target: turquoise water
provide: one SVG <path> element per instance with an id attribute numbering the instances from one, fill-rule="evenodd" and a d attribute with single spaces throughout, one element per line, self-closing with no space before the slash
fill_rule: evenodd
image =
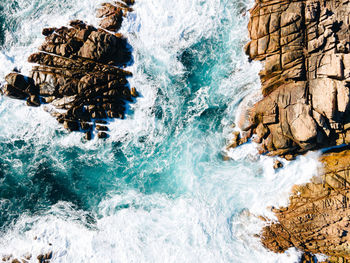
<path id="1" fill-rule="evenodd" d="M 256 217 L 261 214 L 270 215 L 266 206 L 286 204 L 289 190 L 293 184 L 303 182 L 312 176 L 317 165 L 314 155 L 301 158 L 294 163 L 285 162 L 286 168 L 276 173 L 272 168 L 273 159 L 259 156 L 255 146 L 251 143 L 229 152 L 225 151 L 240 102 L 248 95 L 259 90 L 259 63 L 249 64 L 243 52 L 243 46 L 248 41 L 246 9 L 252 6 L 252 1 L 210 0 L 177 1 L 157 0 L 137 0 L 134 12 L 125 19 L 122 30 L 133 47 L 134 64 L 129 68 L 135 75 L 130 81 L 142 95 L 134 104 L 130 104 L 126 120 L 117 120 L 111 124 L 111 137 L 105 141 L 98 140 L 85 142 L 78 133 L 68 133 L 41 108 L 27 108 L 24 102 L 0 97 L 0 253 L 20 256 L 27 252 L 38 253 L 54 250 L 54 262 L 106 262 L 296 262 L 301 253 L 293 250 L 281 255 L 276 255 L 264 249 L 256 236 L 264 224 Z M 31 69 L 25 59 L 44 40 L 40 33 L 43 26 L 59 26 L 67 24 L 69 20 L 79 18 L 95 25 L 94 11 L 100 1 L 7 0 L 1 3 L 0 28 L 0 82 L 11 68 L 17 67 L 25 73 Z M 223 155 L 231 156 L 232 160 L 224 162 Z"/>

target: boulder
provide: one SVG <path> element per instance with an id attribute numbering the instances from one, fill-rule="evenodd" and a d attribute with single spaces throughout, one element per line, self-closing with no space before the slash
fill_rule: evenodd
<path id="1" fill-rule="evenodd" d="M 116 31 L 120 28 L 123 18 L 127 13 L 133 11 L 130 7 L 134 1 L 113 3 L 104 3 L 98 11 L 97 16 L 102 19 L 100 23 L 101 28 L 96 28 L 79 20 L 70 21 L 69 25 L 58 28 L 44 28 L 42 34 L 46 37 L 44 43 L 39 47 L 39 51 L 29 56 L 28 61 L 37 65 L 33 66 L 29 78 L 17 72 L 10 73 L 6 77 L 6 83 L 1 89 L 1 93 L 7 96 L 18 99 L 27 99 L 27 105 L 37 107 L 44 103 L 49 103 L 60 111 L 50 110 L 51 115 L 55 117 L 68 131 L 79 131 L 81 126 L 82 130 L 90 132 L 90 138 L 93 127 L 89 122 L 106 118 L 124 118 L 125 105 L 126 101 L 133 101 L 132 97 L 137 97 L 137 92 L 135 88 L 130 90 L 127 78 L 133 74 L 119 67 L 128 64 L 131 60 L 131 52 L 126 39 L 121 35 L 108 31 Z M 109 130 L 106 126 L 97 125 L 96 130 L 103 131 Z M 102 133 L 97 137 L 104 137 L 106 133 Z"/>

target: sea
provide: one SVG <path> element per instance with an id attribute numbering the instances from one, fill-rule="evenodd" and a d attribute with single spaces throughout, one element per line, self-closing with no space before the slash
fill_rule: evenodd
<path id="1" fill-rule="evenodd" d="M 94 139 L 87 143 L 80 132 L 68 133 L 42 106 L 38 108 L 27 107 L 25 102 L 0 96 L 0 256 L 10 255 L 19 258 L 30 253 L 33 257 L 27 262 L 37 262 L 36 255 L 53 251 L 51 262 L 108 262 L 112 263 L 143 262 L 158 263 L 185 262 L 194 263 L 245 262 L 298 262 L 302 253 L 293 247 L 283 254 L 275 254 L 262 246 L 259 236 L 265 223 L 260 216 L 276 221 L 270 207 L 287 206 L 288 195 L 293 185 L 307 182 L 315 175 L 319 166 L 317 152 L 298 157 L 295 161 L 280 160 L 285 167 L 273 170 L 274 157 L 258 155 L 257 144 L 250 142 L 235 149 L 227 150 L 233 132 L 238 129 L 234 124 L 240 117 L 243 108 L 260 94 L 260 82 L 258 74 L 262 67 L 261 62 L 249 62 L 243 47 L 249 40 L 248 30 L 249 10 L 254 4 L 254 0 L 135 0 L 134 10 L 124 18 L 121 33 L 127 37 L 133 53 L 133 63 L 126 68 L 134 73 L 129 80 L 130 85 L 138 90 L 140 97 L 128 105 L 125 120 L 117 119 L 110 123 L 110 137 L 105 140 Z M 44 40 L 41 32 L 44 27 L 65 26 L 73 19 L 80 19 L 92 25 L 99 25 L 94 13 L 99 5 L 107 0 L 0 0 L 0 84 L 5 83 L 5 76 L 14 69 L 28 75 L 32 65 L 27 62 L 27 57 L 36 51 Z"/>

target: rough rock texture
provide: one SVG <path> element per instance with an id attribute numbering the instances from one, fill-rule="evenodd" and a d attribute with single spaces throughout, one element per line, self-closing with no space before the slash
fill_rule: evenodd
<path id="1" fill-rule="evenodd" d="M 34 258 L 31 253 L 27 253 L 18 258 L 11 256 L 13 255 L 6 255 L 2 256 L 2 262 L 15 263 L 24 263 L 33 262 Z M 37 258 L 36 257 L 38 263 L 50 263 L 53 256 L 53 252 L 51 251 L 48 252 L 43 254 L 38 255 Z"/>
<path id="2" fill-rule="evenodd" d="M 314 149 L 350 143 L 350 0 L 256 0 L 256 4 L 250 11 L 249 30 L 251 41 L 244 47 L 250 60 L 258 60 L 264 64 L 260 75 L 263 99 L 241 115 L 249 115 L 249 122 L 243 117 L 237 123 L 243 133 L 234 132 L 230 147 L 235 147 L 251 138 L 261 146 L 260 152 L 270 155 L 278 155 L 290 158 L 298 154 Z M 293 246 L 305 252 L 300 262 L 317 262 L 313 255 L 317 253 L 322 253 L 330 256 L 327 262 L 350 262 L 350 149 L 338 148 L 337 152 L 328 153 L 321 158 L 324 168 L 312 182 L 301 186 L 295 186 L 290 197 L 290 204 L 287 208 L 273 209 L 279 221 L 268 222 L 262 233 L 262 241 L 264 246 L 276 252 L 283 252 Z M 275 168 L 280 167 L 275 163 Z"/>
<path id="3" fill-rule="evenodd" d="M 30 76 L 24 76 L 16 72 L 11 73 L 5 77 L 7 83 L 2 89 L 3 94 L 16 99 L 27 99 L 27 106 L 39 106 L 43 103 L 48 103 L 58 110 L 50 110 L 51 114 L 67 129 L 71 131 L 86 131 L 86 139 L 91 139 L 91 132 L 94 127 L 98 130 L 108 131 L 106 126 L 95 126 L 98 120 L 109 118 L 124 118 L 125 106 L 125 101 L 133 101 L 132 97 L 138 96 L 135 88 L 130 89 L 127 79 L 132 73 L 121 69 L 133 59 L 126 39 L 122 35 L 109 32 L 119 30 L 124 16 L 131 10 L 132 0 L 128 0 L 124 3 L 119 2 L 114 4 L 106 3 L 97 11 L 97 15 L 100 19 L 100 30 L 79 20 L 71 21 L 69 27 L 53 28 L 43 28 L 43 35 L 46 36 L 45 41 L 39 48 L 39 52 L 33 54 L 28 58 L 29 62 L 38 64 L 32 68 Z M 108 134 L 104 132 L 100 138 L 106 138 Z"/>
<path id="4" fill-rule="evenodd" d="M 313 178 L 312 182 L 304 185 L 294 187 L 290 198 L 290 203 L 287 208 L 273 209 L 279 221 L 268 225 L 263 229 L 262 236 L 262 242 L 268 248 L 276 252 L 283 252 L 291 247 L 296 247 L 304 251 L 309 252 L 314 254 L 321 253 L 331 256 L 328 262 L 350 262 L 350 150 L 339 151 L 341 152 L 333 152 L 322 156 L 321 160 L 324 165 L 321 176 Z"/>
<path id="5" fill-rule="evenodd" d="M 350 143 L 350 40 L 349 21 L 350 7 L 349 1 L 330 0 L 326 1 L 311 0 L 295 1 L 257 0 L 254 8 L 250 10 L 251 16 L 249 24 L 249 29 L 251 41 L 246 45 L 246 52 L 251 60 L 263 61 L 264 67 L 260 74 L 264 98 L 253 107 L 250 112 L 250 121 L 239 128 L 245 131 L 239 143 L 244 142 L 254 134 L 254 140 L 261 144 L 261 152 L 273 155 L 282 155 L 290 153 L 298 153 L 327 146 Z"/>

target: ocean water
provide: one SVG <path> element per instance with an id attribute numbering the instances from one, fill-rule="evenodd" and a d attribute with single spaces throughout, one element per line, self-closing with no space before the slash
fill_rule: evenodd
<path id="1" fill-rule="evenodd" d="M 243 46 L 248 40 L 246 11 L 253 5 L 253 0 L 175 0 L 137 0 L 134 9 L 123 22 L 122 33 L 126 35 L 133 48 L 134 64 L 128 68 L 135 74 L 130 80 L 142 96 L 129 106 L 126 119 L 112 122 L 110 139 L 85 142 L 80 133 L 69 133 L 41 108 L 29 108 L 22 102 L 0 96 L 0 255 L 21 256 L 29 252 L 33 254 L 32 263 L 38 254 L 53 251 L 53 262 L 297 262 L 301 253 L 293 248 L 282 254 L 275 254 L 263 248 L 257 236 L 265 223 L 257 217 L 261 215 L 274 219 L 268 207 L 288 204 L 288 193 L 294 184 L 306 182 L 316 173 L 318 153 L 312 153 L 293 162 L 282 161 L 286 167 L 275 172 L 272 167 L 274 159 L 258 155 L 255 144 L 249 143 L 229 152 L 225 149 L 244 98 L 260 90 L 258 74 L 261 67 L 260 63 L 249 63 L 243 52 Z M 43 42 L 42 27 L 66 25 L 70 19 L 81 19 L 96 26 L 95 9 L 102 0 L 1 0 L 0 8 L 0 82 L 4 82 L 5 75 L 15 67 L 27 74 L 31 67 L 25 60 Z M 226 154 L 232 159 L 223 161 Z"/>

